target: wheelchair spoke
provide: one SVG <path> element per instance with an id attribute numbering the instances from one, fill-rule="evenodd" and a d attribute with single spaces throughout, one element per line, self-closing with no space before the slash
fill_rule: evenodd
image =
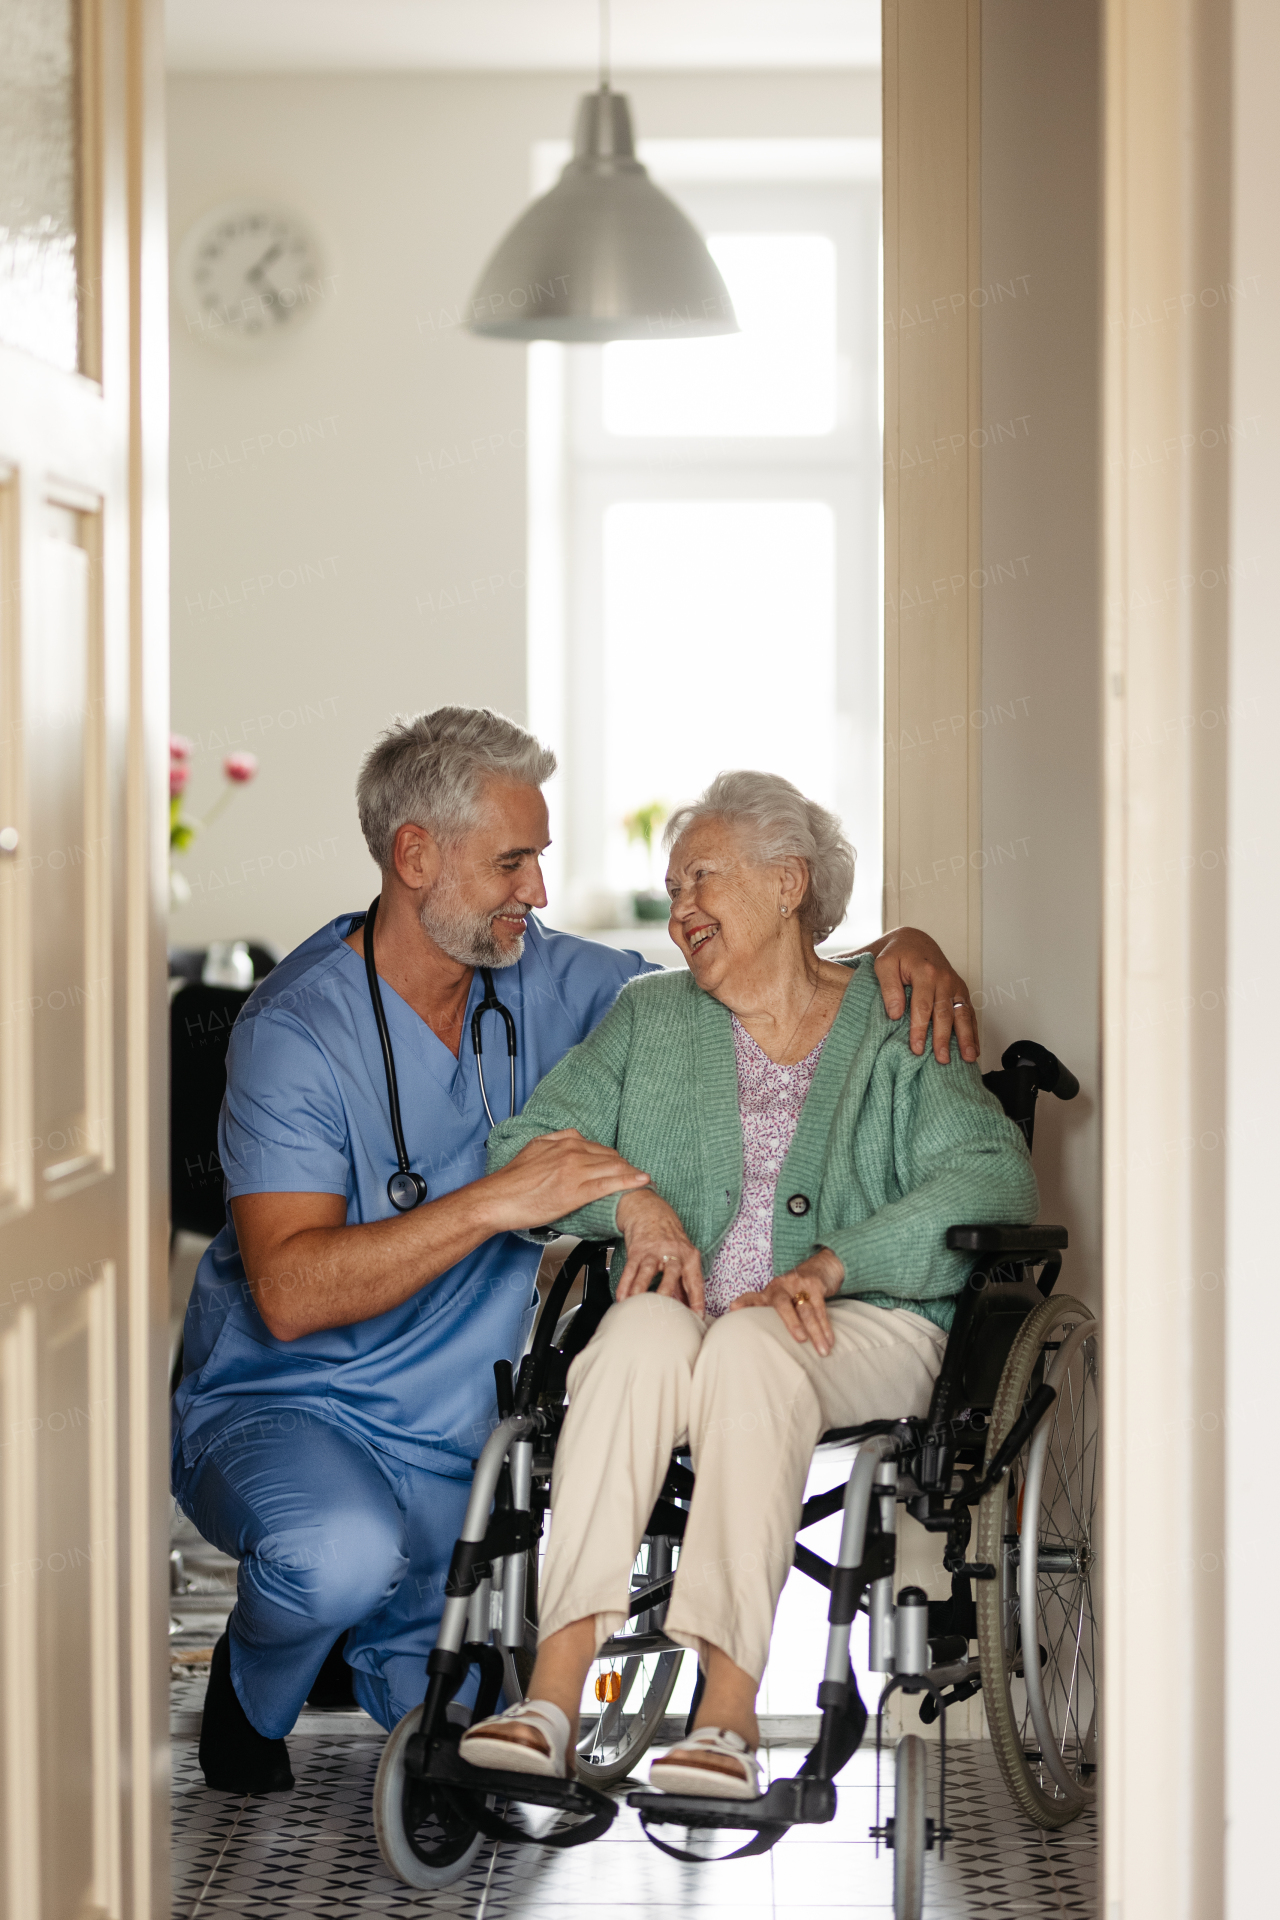
<path id="1" fill-rule="evenodd" d="M 1073 1492 L 1071 1467 L 1068 1461 L 1064 1435 L 1059 1421 L 1055 1418 L 1052 1436 L 1057 1443 L 1057 1459 L 1051 1452 L 1047 1466 L 1052 1464 L 1062 1496 L 1066 1502 L 1073 1528 L 1078 1529 L 1083 1521 Z M 1074 1438 L 1075 1423 L 1074 1418 L 1070 1437 Z M 1051 1505 L 1057 1507 L 1056 1496 Z"/>
<path id="2" fill-rule="evenodd" d="M 1083 1741 L 1080 1730 L 1081 1692 L 1077 1684 L 1082 1663 L 1081 1653 L 1084 1625 L 1083 1608 L 1079 1614 L 1074 1642 L 1074 1655 L 1069 1685 L 1066 1690 L 1066 1702 L 1059 1751 L 1064 1759 L 1074 1763 L 1083 1750 Z"/>
<path id="3" fill-rule="evenodd" d="M 1063 1396 L 1054 1415 L 1053 1446 L 1046 1461 L 1046 1469 L 1051 1465 L 1062 1496 L 1066 1501 L 1075 1531 L 1089 1534 L 1096 1481 L 1096 1426 L 1086 1431 L 1088 1389 L 1096 1384 L 1092 1355 L 1085 1352 L 1084 1380 L 1078 1383 L 1074 1375 L 1069 1372 L 1063 1383 Z M 1058 1505 L 1056 1496 L 1045 1503 L 1052 1509 Z M 1062 1411 L 1069 1411 L 1069 1421 L 1064 1425 Z"/>
<path id="4" fill-rule="evenodd" d="M 1057 1595 L 1063 1613 L 1063 1622 L 1050 1650 L 1045 1669 L 1050 1673 L 1052 1693 L 1062 1695 L 1064 1702 L 1064 1729 L 1058 1750 L 1063 1751 L 1066 1736 L 1065 1726 L 1074 1716 L 1074 1689 L 1079 1657 L 1080 1638 L 1083 1628 L 1083 1610 L 1076 1604 L 1068 1604 Z M 1062 1661 L 1064 1647 L 1070 1634 L 1072 1654 L 1069 1674 L 1064 1675 Z"/>
<path id="5" fill-rule="evenodd" d="M 1045 1466 L 1046 1485 L 1042 1494 L 1042 1503 L 1047 1523 L 1062 1528 L 1056 1516 L 1064 1502 L 1073 1529 L 1078 1522 L 1060 1425 L 1055 1418 L 1051 1435 L 1057 1446 L 1051 1445 L 1047 1452 Z"/>
<path id="6" fill-rule="evenodd" d="M 1099 1452 L 1098 1441 L 1098 1429 L 1095 1421 L 1091 1445 L 1092 1449 L 1092 1459 L 1089 1498 L 1089 1510 L 1091 1514 L 1095 1510 L 1096 1496 L 1096 1481 Z M 1096 1398 L 1098 1392 L 1096 1359 L 1091 1355 L 1089 1378 Z"/>
<path id="7" fill-rule="evenodd" d="M 1087 1652 L 1082 1638 L 1080 1653 L 1081 1664 L 1091 1692 L 1096 1700 L 1096 1652 L 1091 1583 L 1087 1578 L 1082 1584 L 1082 1615 L 1088 1620 L 1088 1647 Z"/>
<path id="8" fill-rule="evenodd" d="M 1070 1679 L 1067 1688 L 1067 1707 L 1062 1735 L 1059 1745 L 1059 1753 L 1066 1753 L 1068 1726 L 1075 1731 L 1077 1748 L 1079 1744 L 1079 1698 L 1076 1685 L 1080 1666 L 1080 1652 L 1084 1621 L 1081 1609 L 1074 1638 L 1073 1657 Z"/>
<path id="9" fill-rule="evenodd" d="M 1049 1682 L 1046 1692 L 1048 1703 L 1052 1705 L 1054 1696 L 1063 1690 L 1063 1682 L 1061 1661 L 1064 1644 L 1071 1630 L 1072 1624 L 1069 1613 L 1064 1612 L 1063 1624 L 1048 1650 L 1048 1657 L 1042 1670 Z"/>

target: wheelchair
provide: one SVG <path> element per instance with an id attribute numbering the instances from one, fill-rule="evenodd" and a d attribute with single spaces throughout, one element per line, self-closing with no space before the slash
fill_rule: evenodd
<path id="1" fill-rule="evenodd" d="M 945 1244 L 973 1256 L 927 1414 L 829 1431 L 819 1445 L 854 1449 L 848 1481 L 803 1503 L 800 1532 L 840 1512 L 840 1546 L 833 1565 L 798 1541 L 793 1565 L 830 1592 L 818 1739 L 794 1778 L 775 1781 L 757 1800 L 735 1801 L 632 1790 L 627 1797 L 649 1839 L 676 1858 L 699 1859 L 653 1829 L 730 1829 L 749 1836 L 727 1859 L 768 1850 L 793 1826 L 831 1821 L 836 1811 L 835 1777 L 859 1747 L 868 1723 L 848 1654 L 857 1614 L 868 1615 L 869 1669 L 884 1678 L 879 1715 L 895 1692 L 917 1698 L 923 1723 L 940 1723 L 937 1816 L 929 1808 L 925 1740 L 907 1733 L 895 1745 L 893 1812 L 870 1833 L 893 1850 L 895 1920 L 920 1920 L 925 1854 L 952 1837 L 946 1814 L 945 1710 L 981 1691 L 1000 1772 L 1018 1810 L 1041 1829 L 1064 1828 L 1095 1802 L 1098 1759 L 1098 1631 L 1093 1604 L 1098 1484 L 1098 1321 L 1080 1301 L 1054 1294 L 1068 1233 L 1059 1226 L 954 1225 Z M 420 1890 L 446 1887 L 467 1872 L 485 1837 L 555 1848 L 583 1845 L 608 1831 L 619 1802 L 604 1790 L 626 1778 L 658 1733 L 686 1652 L 662 1632 L 695 1475 L 687 1455 L 675 1455 L 634 1564 L 628 1622 L 601 1647 L 585 1687 L 574 1778 L 564 1781 L 473 1768 L 459 1756 L 458 1738 L 472 1716 L 452 1702 L 466 1672 L 478 1668 L 477 1720 L 523 1695 L 536 1645 L 538 1544 L 548 1510 L 555 1443 L 565 1416 L 566 1373 L 611 1304 L 606 1244 L 580 1242 L 553 1283 L 516 1379 L 508 1362 L 495 1365 L 499 1420 L 476 1465 L 467 1516 L 453 1554 L 425 1700 L 388 1737 L 373 1793 L 375 1828 L 384 1862 L 401 1881 Z M 984 1080 L 1032 1144 L 1037 1093 L 1074 1099 L 1079 1083 L 1045 1047 L 1019 1041 Z M 932 1600 L 916 1586 L 893 1592 L 897 1506 L 943 1537 L 950 1596 Z M 516 1811 L 531 1806 L 560 1816 L 532 1827 Z M 582 1305 L 565 1314 L 566 1297 L 582 1277 Z"/>

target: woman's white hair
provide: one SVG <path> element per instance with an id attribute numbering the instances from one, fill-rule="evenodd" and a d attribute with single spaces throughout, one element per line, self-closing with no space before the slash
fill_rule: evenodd
<path id="1" fill-rule="evenodd" d="M 663 842 L 669 847 L 690 827 L 704 818 L 720 817 L 744 831 L 753 864 L 772 865 L 793 857 L 805 860 L 810 882 L 797 915 L 817 942 L 826 938 L 843 919 L 853 889 L 856 855 L 836 816 L 805 796 L 788 780 L 767 772 L 736 770 L 720 773 L 697 800 L 675 811 L 666 825 Z"/>
<path id="2" fill-rule="evenodd" d="M 428 830 L 439 843 L 455 841 L 477 824 L 483 787 L 490 778 L 542 787 L 556 769 L 556 756 L 527 731 L 493 710 L 448 706 L 408 718 L 399 717 L 379 738 L 362 763 L 356 789 L 360 825 L 372 857 L 382 872 L 391 870 L 396 832 L 410 822 Z"/>

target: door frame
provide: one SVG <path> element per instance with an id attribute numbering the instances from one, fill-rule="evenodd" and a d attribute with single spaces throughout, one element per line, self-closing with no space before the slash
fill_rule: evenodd
<path id="1" fill-rule="evenodd" d="M 91 1743 L 94 1810 L 93 1912 L 117 1920 L 169 1915 L 167 1228 L 168 305 L 164 125 L 164 26 L 161 0 L 79 0 L 80 152 L 76 265 L 80 327 L 79 372 L 65 372 L 13 347 L 1 346 L 0 528 L 6 567 L 4 709 L 15 731 L 0 776 L 0 801 L 18 831 L 18 862 L 0 909 L 0 970 L 16 1001 L 0 1096 L 0 1120 L 14 1175 L 3 1209 L 7 1252 L 55 1267 L 62 1244 L 91 1236 L 95 1271 L 82 1299 L 92 1422 L 89 1431 L 91 1697 L 82 1702 L 83 1741 Z M 106 680 L 85 705 L 86 752 L 103 759 L 101 835 L 88 853 L 106 868 L 97 905 L 103 1000 L 101 1033 L 86 1021 L 91 1115 L 103 1121 L 85 1165 L 69 1166 L 52 1199 L 33 1144 L 32 937 L 31 874 L 36 868 L 21 730 L 23 653 L 39 641 L 41 540 L 53 502 L 80 519 L 90 582 L 89 655 L 105 661 Z M 35 1920 L 46 1908 L 41 1883 L 41 1829 L 53 1813 L 36 1756 L 45 1739 L 32 1624 L 38 1617 L 37 1575 L 59 1572 L 52 1558 L 8 1568 L 0 1654 L 6 1686 L 3 1872 L 12 1920 Z M 0 1386 L 15 1423 L 1 1462 L 6 1496 L 0 1540 L 16 1556 L 30 1553 L 42 1521 L 33 1499 L 40 1482 L 40 1311 L 16 1280 L 0 1346 Z"/>
<path id="2" fill-rule="evenodd" d="M 128 248 L 127 381 L 122 340 L 117 375 L 128 394 L 128 549 L 130 672 L 127 808 L 126 1013 L 128 1200 L 128 1474 L 128 1638 L 132 1897 L 125 1911 L 164 1920 L 171 1911 L 170 1837 L 171 1763 L 169 1732 L 169 1202 L 168 940 L 169 530 L 168 514 L 169 328 L 165 36 L 163 0 L 112 0 L 118 95 L 123 104 Z"/>

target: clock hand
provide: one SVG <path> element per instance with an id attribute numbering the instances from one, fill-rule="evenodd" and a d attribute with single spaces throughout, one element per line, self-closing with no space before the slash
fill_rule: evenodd
<path id="1" fill-rule="evenodd" d="M 245 278 L 255 283 L 261 279 L 265 270 L 279 255 L 283 250 L 283 242 L 278 241 L 262 255 L 260 259 L 250 268 L 246 271 Z"/>

